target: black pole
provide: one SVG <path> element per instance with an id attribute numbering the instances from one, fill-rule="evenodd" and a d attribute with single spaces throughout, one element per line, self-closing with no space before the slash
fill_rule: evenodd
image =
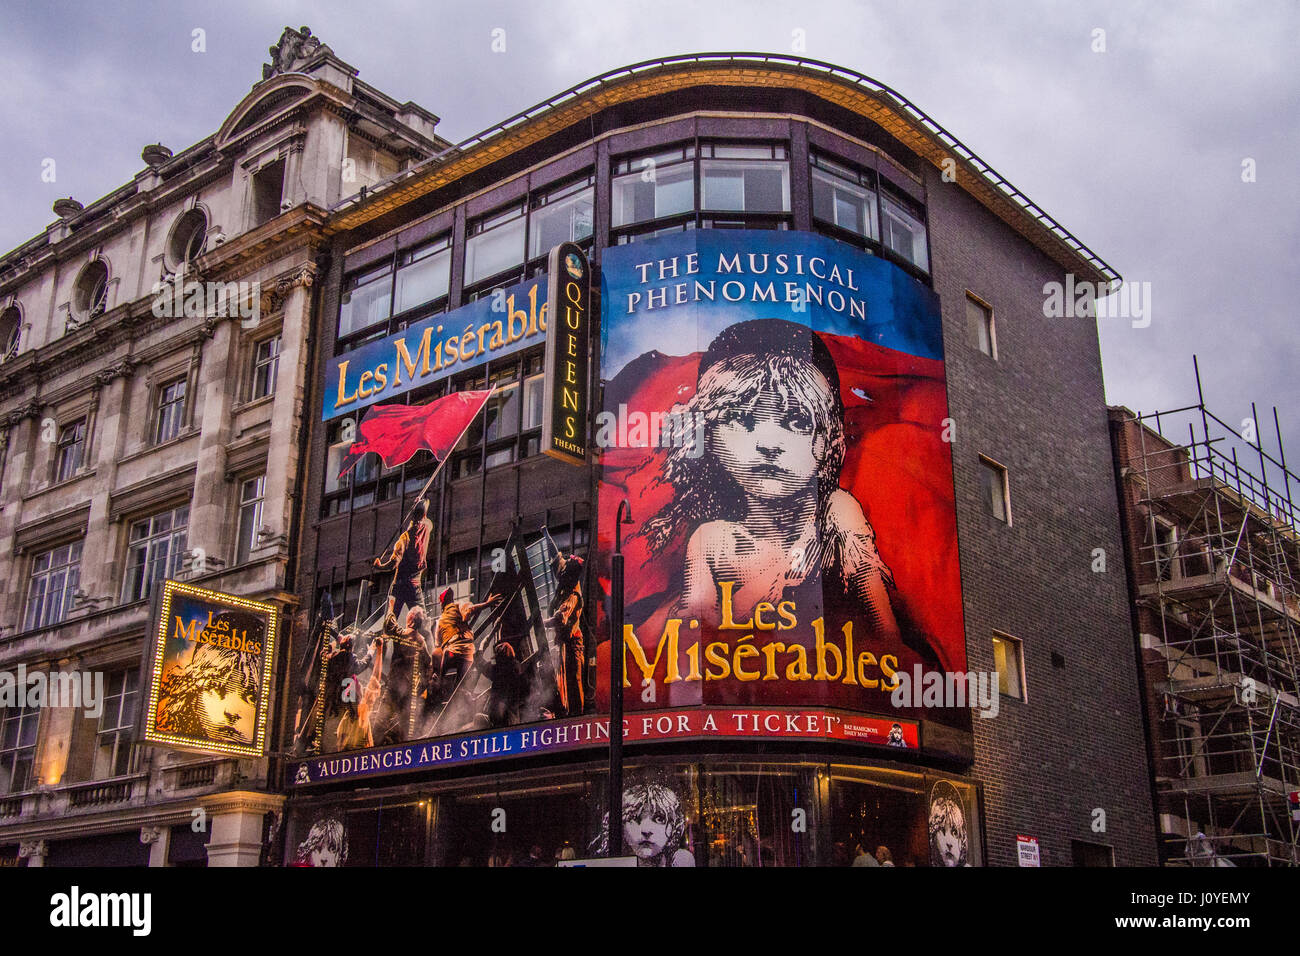
<path id="1" fill-rule="evenodd" d="M 619 504 L 616 516 L 615 541 L 611 570 L 610 720 L 610 744 L 608 790 L 608 853 L 611 858 L 623 856 L 623 838 L 621 812 L 622 803 L 623 699 L 624 618 L 624 558 L 621 549 L 623 523 L 631 523 L 630 505 L 626 499 Z"/>

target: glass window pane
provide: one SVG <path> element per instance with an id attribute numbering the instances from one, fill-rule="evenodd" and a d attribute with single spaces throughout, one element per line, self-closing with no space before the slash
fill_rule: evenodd
<path id="1" fill-rule="evenodd" d="M 928 256 L 926 251 L 925 228 L 922 222 L 903 207 L 886 197 L 882 197 L 882 204 L 884 240 L 887 247 L 923 270 L 928 271 Z"/>
<path id="2" fill-rule="evenodd" d="M 472 237 L 466 242 L 465 282 L 470 284 L 523 264 L 525 220 L 521 217 Z"/>
<path id="3" fill-rule="evenodd" d="M 392 281 L 391 273 L 385 272 L 349 290 L 345 287 L 340 310 L 339 337 L 344 337 L 387 319 L 389 315 Z"/>
<path id="4" fill-rule="evenodd" d="M 527 379 L 524 387 L 523 430 L 540 427 L 542 423 L 542 407 L 544 388 L 544 375 L 536 375 Z"/>
<path id="5" fill-rule="evenodd" d="M 399 269 L 397 276 L 396 302 L 395 311 L 399 313 L 445 296 L 449 290 L 451 251 L 449 247 L 423 257 Z"/>
<path id="6" fill-rule="evenodd" d="M 488 441 L 516 434 L 518 430 L 520 414 L 520 400 L 519 387 L 516 383 L 503 388 L 499 388 L 493 395 L 487 406 L 486 413 L 488 423 L 487 436 Z"/>
<path id="7" fill-rule="evenodd" d="M 530 227 L 530 259 L 545 254 L 557 244 L 568 241 L 577 242 L 592 235 L 594 190 L 586 189 L 572 196 L 541 206 L 533 211 Z"/>

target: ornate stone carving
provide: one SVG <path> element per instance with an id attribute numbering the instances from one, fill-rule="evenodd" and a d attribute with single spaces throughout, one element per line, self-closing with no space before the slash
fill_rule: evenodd
<path id="1" fill-rule="evenodd" d="M 43 858 L 48 855 L 48 841 L 41 839 L 39 840 L 24 842 L 20 843 L 19 852 L 20 858 L 28 859 L 34 857 Z"/>
<path id="2" fill-rule="evenodd" d="M 315 57 L 322 51 L 332 54 L 332 50 L 312 35 L 308 27 L 304 26 L 297 30 L 286 27 L 276 45 L 269 49 L 271 63 L 263 65 L 263 80 L 284 73 L 293 72 Z"/>
<path id="3" fill-rule="evenodd" d="M 162 835 L 163 831 L 161 827 L 155 826 L 143 826 L 140 831 L 140 841 L 142 844 L 149 845 L 156 843 Z"/>
<path id="4" fill-rule="evenodd" d="M 100 386 L 106 386 L 119 377 L 130 378 L 133 374 L 137 364 L 134 360 L 128 357 L 95 374 L 95 381 Z"/>

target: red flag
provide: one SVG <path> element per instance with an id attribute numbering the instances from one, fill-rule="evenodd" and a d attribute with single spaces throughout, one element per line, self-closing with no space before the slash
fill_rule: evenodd
<path id="1" fill-rule="evenodd" d="M 342 463 L 341 478 L 368 452 L 379 454 L 386 468 L 404 464 L 419 450 L 430 451 L 439 463 L 443 462 L 493 392 L 489 389 L 457 392 L 423 405 L 389 405 L 372 407 L 359 427 L 360 439 L 352 444 Z"/>

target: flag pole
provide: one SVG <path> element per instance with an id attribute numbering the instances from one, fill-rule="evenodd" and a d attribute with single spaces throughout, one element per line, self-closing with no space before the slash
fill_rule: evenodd
<path id="1" fill-rule="evenodd" d="M 414 502 L 399 524 L 396 531 L 391 534 L 387 544 L 380 552 L 380 556 L 389 551 L 410 520 L 415 508 Z M 496 390 L 497 386 L 493 385 L 489 387 L 489 392 L 478 414 L 471 418 L 455 441 L 451 446 L 451 450 L 456 447 L 477 418 L 486 408 Z M 426 481 L 420 491 L 415 498 L 415 503 L 422 499 L 450 456 L 450 449 L 448 454 L 438 462 L 437 466 Z"/>

